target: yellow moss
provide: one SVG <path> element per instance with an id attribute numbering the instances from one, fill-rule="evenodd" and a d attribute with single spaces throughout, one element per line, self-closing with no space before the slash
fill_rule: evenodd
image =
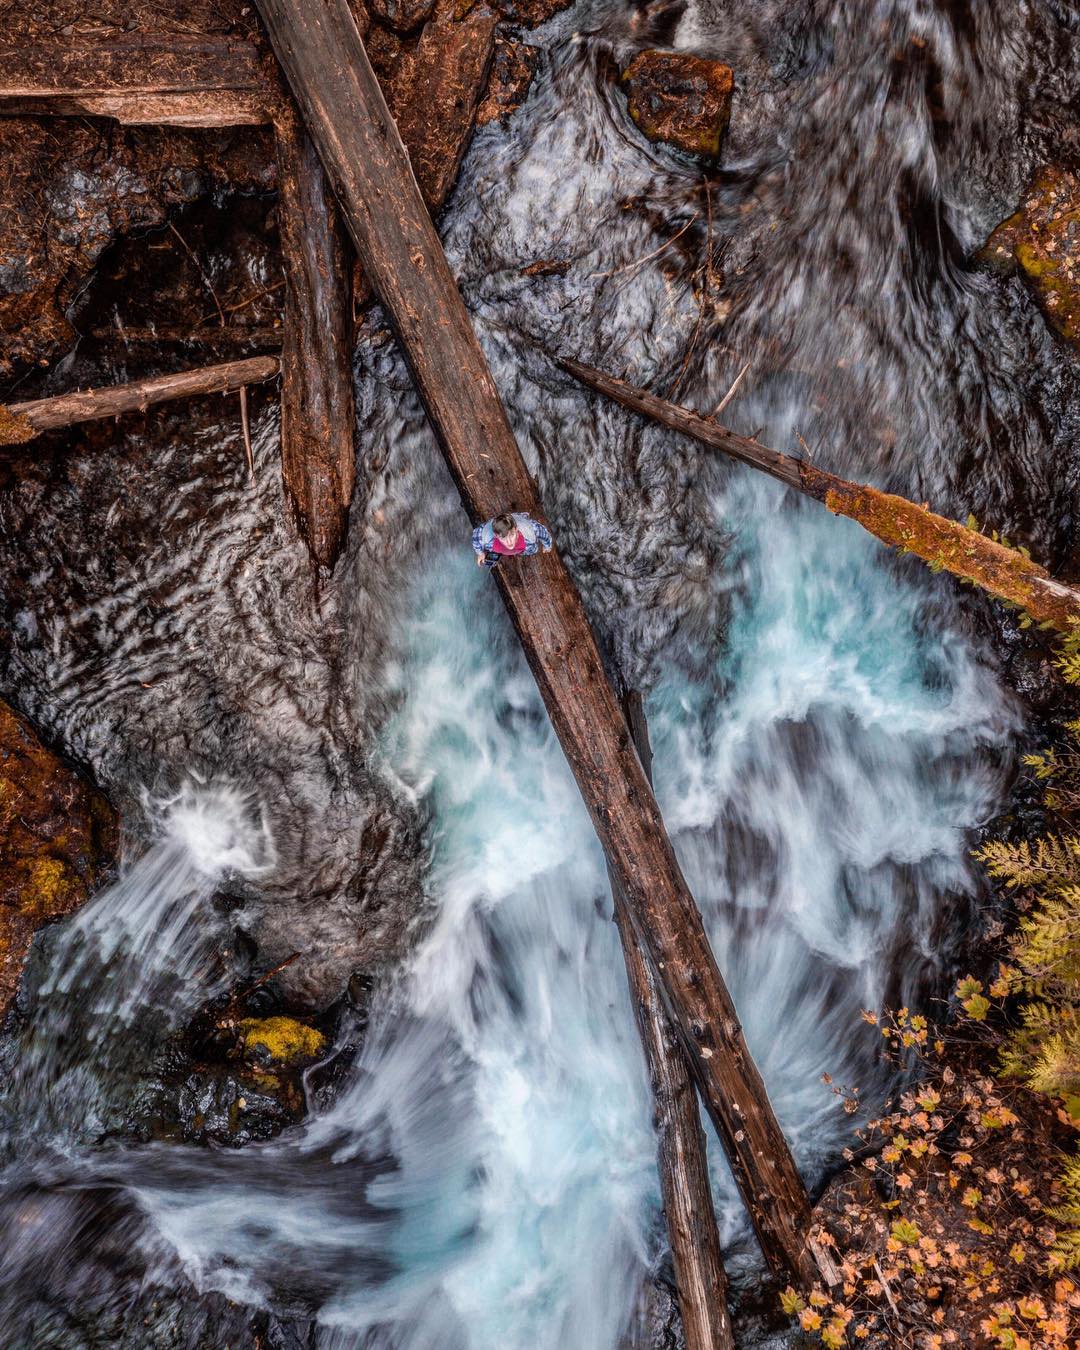
<path id="1" fill-rule="evenodd" d="M 1080 279 L 1077 275 L 1075 237 L 1080 225 L 1080 178 L 1072 172 L 1051 166 L 1043 169 L 1029 185 L 1020 209 L 997 227 L 979 255 L 983 261 L 995 266 L 1012 256 L 1030 283 L 1049 322 L 1067 339 L 1080 345 Z"/>
<path id="2" fill-rule="evenodd" d="M 304 1059 L 315 1059 L 322 1051 L 327 1040 L 320 1032 L 293 1018 L 282 1016 L 276 1016 L 264 1019 L 247 1019 L 241 1022 L 239 1028 L 245 1052 L 248 1056 L 270 1060 L 282 1064 L 291 1064 Z"/>
<path id="3" fill-rule="evenodd" d="M 25 879 L 20 886 L 18 906 L 21 913 L 29 917 L 40 918 L 63 912 L 72 887 L 72 880 L 64 863 L 54 858 L 42 857 L 24 861 L 19 865 Z"/>

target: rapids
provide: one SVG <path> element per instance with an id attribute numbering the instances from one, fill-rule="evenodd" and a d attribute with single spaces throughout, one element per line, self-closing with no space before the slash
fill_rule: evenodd
<path id="1" fill-rule="evenodd" d="M 664 1260 L 647 1091 L 598 845 L 489 580 L 472 565 L 465 520 L 392 344 L 373 338 L 358 354 L 361 494 L 338 572 L 317 596 L 283 520 L 272 409 L 257 424 L 257 486 L 248 486 L 234 431 L 162 420 L 163 448 L 125 468 L 145 501 L 138 552 L 109 515 L 116 473 L 87 453 L 62 484 L 6 508 L 0 548 L 5 688 L 122 799 L 153 801 L 116 884 L 42 942 L 3 1096 L 1 1313 L 12 1346 L 96 1344 L 57 1304 L 83 1260 L 91 1283 L 103 1262 L 77 1209 L 84 1192 L 140 1255 L 128 1287 L 172 1289 L 190 1307 L 214 1293 L 272 1315 L 324 1350 L 614 1350 L 632 1332 L 642 1289 Z M 1076 464 L 1065 451 L 1080 414 L 1078 378 L 1020 285 L 973 270 L 965 258 L 1016 200 L 1069 86 L 1052 9 L 886 0 L 641 7 L 586 0 L 547 25 L 538 84 L 508 128 L 488 126 L 475 137 L 442 232 L 555 531 L 613 662 L 646 695 L 660 803 L 775 1105 L 811 1187 L 823 1183 L 853 1128 L 822 1073 L 879 1102 L 891 1084 L 859 1009 L 940 997 L 980 898 L 968 855 L 974 832 L 1005 806 L 1022 710 L 1005 685 L 986 607 L 821 510 L 597 401 L 558 373 L 547 353 L 562 350 L 711 409 L 745 360 L 751 373 L 726 415 L 735 428 L 788 451 L 800 433 L 827 467 L 994 521 L 1047 555 L 1066 541 Z M 379 919 L 412 949 L 375 987 L 360 1049 L 334 1093 L 311 1093 L 307 1119 L 277 1139 L 235 1151 L 126 1139 L 116 1117 L 147 1075 L 154 1047 L 230 982 L 229 936 L 238 922 L 269 965 L 306 925 L 328 947 L 381 912 L 363 898 L 383 885 L 411 920 Z M 729 59 L 741 79 L 722 171 L 711 177 L 637 134 L 612 77 L 632 50 L 656 40 Z M 719 1215 L 732 1268 L 744 1288 L 758 1280 L 757 1257 L 715 1138 L 709 1137 Z M 379 832 L 381 859 L 357 899 L 355 851 Z M 521 275 L 539 257 L 569 263 L 565 275 Z"/>

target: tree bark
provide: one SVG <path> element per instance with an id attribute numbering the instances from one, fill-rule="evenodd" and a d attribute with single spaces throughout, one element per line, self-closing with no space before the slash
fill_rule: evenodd
<path id="1" fill-rule="evenodd" d="M 0 50 L 0 114 L 89 115 L 111 117 L 123 122 L 209 127 L 264 123 L 270 119 L 272 94 L 260 69 L 258 53 L 251 42 L 224 37 L 171 35 L 159 38 L 133 34 L 102 41 L 80 41 L 30 46 L 6 46 Z"/>
<path id="2" fill-rule="evenodd" d="M 39 400 L 0 406 L 0 445 L 20 444 L 31 440 L 43 432 L 87 421 L 115 416 L 132 411 L 142 411 L 154 404 L 174 399 L 229 391 L 274 378 L 280 369 L 277 356 L 257 356 L 250 358 L 157 377 Z"/>
<path id="3" fill-rule="evenodd" d="M 706 1141 L 700 1118 L 698 1100 L 683 1049 L 663 1005 L 660 988 L 634 931 L 630 910 L 616 875 L 609 870 L 616 923 L 619 931 L 633 1004 L 650 1078 L 663 1208 L 670 1242 L 683 1329 L 688 1350 L 727 1350 L 735 1345 L 727 1304 L 727 1285 L 708 1171 Z M 631 692 L 623 705 L 643 770 L 651 783 L 651 749 L 640 696 Z"/>
<path id="4" fill-rule="evenodd" d="M 701 918 L 676 859 L 576 589 L 557 553 L 518 563 L 511 561 L 494 574 L 557 733 L 639 933 L 648 949 L 702 1098 L 715 1121 L 765 1254 L 773 1268 L 808 1284 L 813 1264 L 807 1248 L 808 1196 L 744 1040 L 736 1013 L 704 933 Z M 323 0 L 316 8 L 299 0 L 258 0 L 259 10 L 337 194 L 362 263 L 388 311 L 444 456 L 474 523 L 509 509 L 541 514 L 536 491 L 519 451 L 482 351 L 345 0 Z"/>
<path id="5" fill-rule="evenodd" d="M 351 351 L 352 310 L 351 267 L 344 230 L 319 157 L 288 98 L 280 106 L 275 125 L 279 186 L 278 218 L 286 285 L 282 363 L 281 450 L 283 480 L 303 537 L 315 563 L 332 569 L 343 545 L 355 482 L 354 403 Z"/>
<path id="6" fill-rule="evenodd" d="M 690 410 L 671 403 L 575 360 L 559 359 L 559 365 L 578 380 L 649 419 L 710 446 L 773 477 L 825 505 L 831 512 L 849 517 L 887 545 L 915 554 L 934 568 L 947 571 L 1024 610 L 1033 619 L 1069 634 L 1080 624 L 1080 589 L 1055 580 L 1045 569 L 1020 552 L 898 495 L 846 480 L 804 460 L 785 455 L 739 435 Z"/>

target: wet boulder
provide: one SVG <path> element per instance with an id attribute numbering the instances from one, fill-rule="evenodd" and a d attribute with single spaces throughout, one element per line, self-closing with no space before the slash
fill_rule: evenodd
<path id="1" fill-rule="evenodd" d="M 621 83 L 625 91 L 630 115 L 639 128 L 650 140 L 667 144 L 686 153 L 713 160 L 718 158 L 722 136 L 729 122 L 733 83 L 733 69 L 722 62 L 686 53 L 651 49 L 639 53 L 622 72 Z"/>
<path id="2" fill-rule="evenodd" d="M 293 1083 L 283 1084 L 275 1076 L 266 1076 L 263 1082 L 255 1075 L 233 1071 L 221 1065 L 192 1072 L 179 1087 L 174 1100 L 180 1137 L 191 1143 L 211 1143 L 232 1147 L 239 1147 L 275 1136 L 288 1126 L 300 1120 L 304 1113 L 303 1099 Z"/>
<path id="3" fill-rule="evenodd" d="M 1080 347 L 1080 176 L 1069 170 L 1049 166 L 1040 171 L 1030 185 L 1018 210 L 995 229 L 979 255 L 980 260 L 999 267 L 1017 267 L 1033 290 L 1049 323 L 1064 337 Z"/>
<path id="4" fill-rule="evenodd" d="M 240 1022 L 238 1029 L 244 1058 L 253 1065 L 266 1071 L 276 1071 L 284 1068 L 295 1069 L 314 1062 L 322 1053 L 326 1045 L 326 1037 L 315 1028 L 292 1017 L 278 1015 L 265 1018 L 247 1018 Z"/>
<path id="5" fill-rule="evenodd" d="M 206 1058 L 187 1073 L 176 1092 L 175 1118 L 181 1137 L 191 1142 L 209 1142 L 236 1147 L 272 1137 L 304 1116 L 306 1106 L 302 1080 L 303 1071 L 322 1055 L 327 1045 L 325 1034 L 306 1023 L 290 1016 L 276 1015 L 238 1020 L 228 1017 L 219 1022 L 200 1047 Z M 165 1096 L 164 1118 L 167 1123 L 174 1113 Z"/>
<path id="6" fill-rule="evenodd" d="M 8 1009 L 17 988 L 34 933 L 44 924 L 73 912 L 87 900 L 114 859 L 117 844 L 116 817 L 106 800 L 42 744 L 28 724 L 0 702 L 0 1014 Z"/>
<path id="7" fill-rule="evenodd" d="M 398 33 L 407 33 L 415 29 L 430 17 L 435 7 L 435 0 L 368 0 L 368 8 L 372 18 Z"/>

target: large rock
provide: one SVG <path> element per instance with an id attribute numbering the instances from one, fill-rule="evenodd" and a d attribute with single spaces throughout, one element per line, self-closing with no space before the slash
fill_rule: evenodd
<path id="1" fill-rule="evenodd" d="M 980 255 L 981 259 L 995 265 L 1017 265 L 1035 292 L 1042 310 L 1055 329 L 1074 344 L 1080 345 L 1080 177 L 1072 171 L 1051 166 L 1040 171 L 1031 184 L 1019 209 L 993 231 Z"/>
<path id="2" fill-rule="evenodd" d="M 7 1010 L 15 993 L 35 931 L 44 924 L 68 914 L 84 903 L 112 860 L 116 849 L 116 818 L 106 800 L 42 745 L 31 728 L 6 705 L 0 702 L 0 1015 Z"/>
<path id="3" fill-rule="evenodd" d="M 721 139 L 729 121 L 733 82 L 733 70 L 724 63 L 686 53 L 651 49 L 639 53 L 623 71 L 621 81 L 626 93 L 631 117 L 649 139 L 668 144 L 682 151 L 709 159 L 715 159 L 719 153 Z"/>
<path id="4" fill-rule="evenodd" d="M 455 181 L 476 120 L 477 109 L 484 93 L 494 51 L 497 16 L 484 6 L 476 6 L 459 18 L 453 3 L 444 3 L 422 32 L 416 47 L 402 52 L 386 89 L 388 103 L 409 154 L 425 201 L 434 215 L 444 204 Z"/>

